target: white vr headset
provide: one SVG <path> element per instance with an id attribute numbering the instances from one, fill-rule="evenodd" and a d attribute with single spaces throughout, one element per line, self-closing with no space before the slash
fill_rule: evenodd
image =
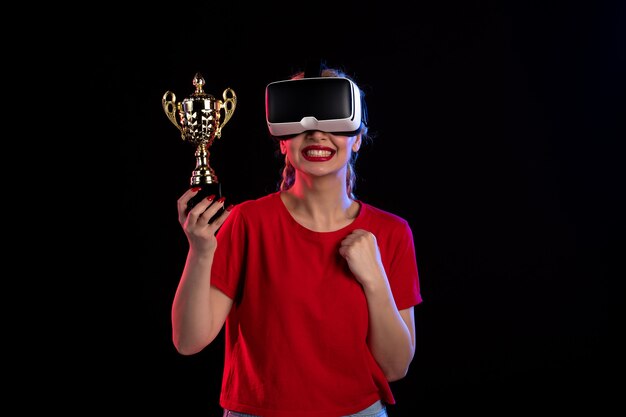
<path id="1" fill-rule="evenodd" d="M 345 135 L 356 134 L 361 130 L 362 124 L 367 124 L 365 104 L 362 99 L 358 86 L 348 78 L 338 77 L 313 77 L 273 82 L 267 85 L 265 96 L 267 126 L 271 135 L 277 137 L 293 136 L 309 130 L 316 130 Z"/>

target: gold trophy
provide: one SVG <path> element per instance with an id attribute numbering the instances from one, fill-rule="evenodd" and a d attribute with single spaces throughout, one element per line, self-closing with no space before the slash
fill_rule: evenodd
<path id="1" fill-rule="evenodd" d="M 190 209 L 201 199 L 213 194 L 218 198 L 222 196 L 221 184 L 214 170 L 209 164 L 209 148 L 215 139 L 221 137 L 221 130 L 231 118 L 236 106 L 236 96 L 234 91 L 230 88 L 225 89 L 222 94 L 223 100 L 217 100 L 211 95 L 204 92 L 203 88 L 205 81 L 200 73 L 196 73 L 193 82 L 196 91 L 189 97 L 177 103 L 175 94 L 167 90 L 162 99 L 162 106 L 168 118 L 180 130 L 182 139 L 196 146 L 195 154 L 196 166 L 190 179 L 190 186 L 202 188 L 195 197 L 187 203 Z"/>

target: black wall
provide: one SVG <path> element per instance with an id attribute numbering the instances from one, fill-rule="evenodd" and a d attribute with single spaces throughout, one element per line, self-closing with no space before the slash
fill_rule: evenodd
<path id="1" fill-rule="evenodd" d="M 115 378 L 102 389 L 101 405 L 125 404 L 124 408 L 143 413 L 158 411 L 218 416 L 223 346 L 221 340 L 194 357 L 177 355 L 171 342 L 169 310 L 188 247 L 176 218 L 176 199 L 186 188 L 194 165 L 193 148 L 184 142 L 161 108 L 162 94 L 172 90 L 179 100 L 193 92 L 192 77 L 199 71 L 206 80 L 205 91 L 219 97 L 228 86 L 238 94 L 237 108 L 211 149 L 211 163 L 220 177 L 228 203 L 237 203 L 275 190 L 280 164 L 264 123 L 264 87 L 269 82 L 286 78 L 303 67 L 308 56 L 322 55 L 330 65 L 343 67 L 365 89 L 375 141 L 360 151 L 357 193 L 361 199 L 406 218 L 413 227 L 424 303 L 416 308 L 417 352 L 407 378 L 392 384 L 399 404 L 388 409 L 391 416 L 442 415 L 447 411 L 498 412 L 505 416 L 516 410 L 596 410 L 606 406 L 614 392 L 608 377 L 615 364 L 609 350 L 609 322 L 614 230 L 613 216 L 623 198 L 618 174 L 620 158 L 612 149 L 624 131 L 624 6 L 603 3 L 446 1 L 412 5 L 294 4 L 275 7 L 256 5 L 173 5 L 170 10 L 112 14 L 106 25 L 96 26 L 105 35 L 94 39 L 95 60 L 87 67 L 94 97 L 107 97 L 99 132 L 110 178 L 102 182 L 111 196 L 102 202 L 114 222 L 109 230 L 115 242 L 102 266 L 111 270 L 105 282 L 111 294 L 99 343 L 113 353 L 92 371 L 96 379 Z"/>

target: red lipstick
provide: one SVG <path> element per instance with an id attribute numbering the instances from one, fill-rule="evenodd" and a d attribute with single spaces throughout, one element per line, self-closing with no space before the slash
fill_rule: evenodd
<path id="1" fill-rule="evenodd" d="M 321 162 L 330 160 L 336 152 L 334 149 L 328 147 L 317 145 L 312 145 L 304 148 L 301 153 L 304 159 L 308 161 L 317 162 Z"/>

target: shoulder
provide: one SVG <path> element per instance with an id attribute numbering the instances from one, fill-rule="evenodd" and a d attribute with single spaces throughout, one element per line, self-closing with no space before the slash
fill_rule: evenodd
<path id="1" fill-rule="evenodd" d="M 280 201 L 279 192 L 274 192 L 255 199 L 246 200 L 235 205 L 234 210 L 238 214 L 247 216 L 264 214 L 275 211 L 277 206 Z"/>
<path id="2" fill-rule="evenodd" d="M 364 210 L 364 214 L 370 221 L 374 221 L 384 227 L 399 227 L 403 228 L 408 227 L 408 221 L 402 217 L 396 214 L 371 205 L 362 201 L 360 201 L 363 212 Z"/>
<path id="3" fill-rule="evenodd" d="M 415 258 L 414 243 L 414 235 L 408 220 L 394 213 L 366 204 L 362 206 L 365 210 L 364 217 L 365 215 L 364 227 L 375 235 L 382 253 L 386 259 L 410 259 Z"/>
<path id="4" fill-rule="evenodd" d="M 280 197 L 273 193 L 254 199 L 245 200 L 234 205 L 226 219 L 220 230 L 238 230 L 242 232 L 245 230 L 251 230 L 266 227 L 267 223 L 272 221 L 272 213 L 279 212 L 276 201 L 280 201 Z M 221 231 L 218 235 L 224 235 Z"/>

